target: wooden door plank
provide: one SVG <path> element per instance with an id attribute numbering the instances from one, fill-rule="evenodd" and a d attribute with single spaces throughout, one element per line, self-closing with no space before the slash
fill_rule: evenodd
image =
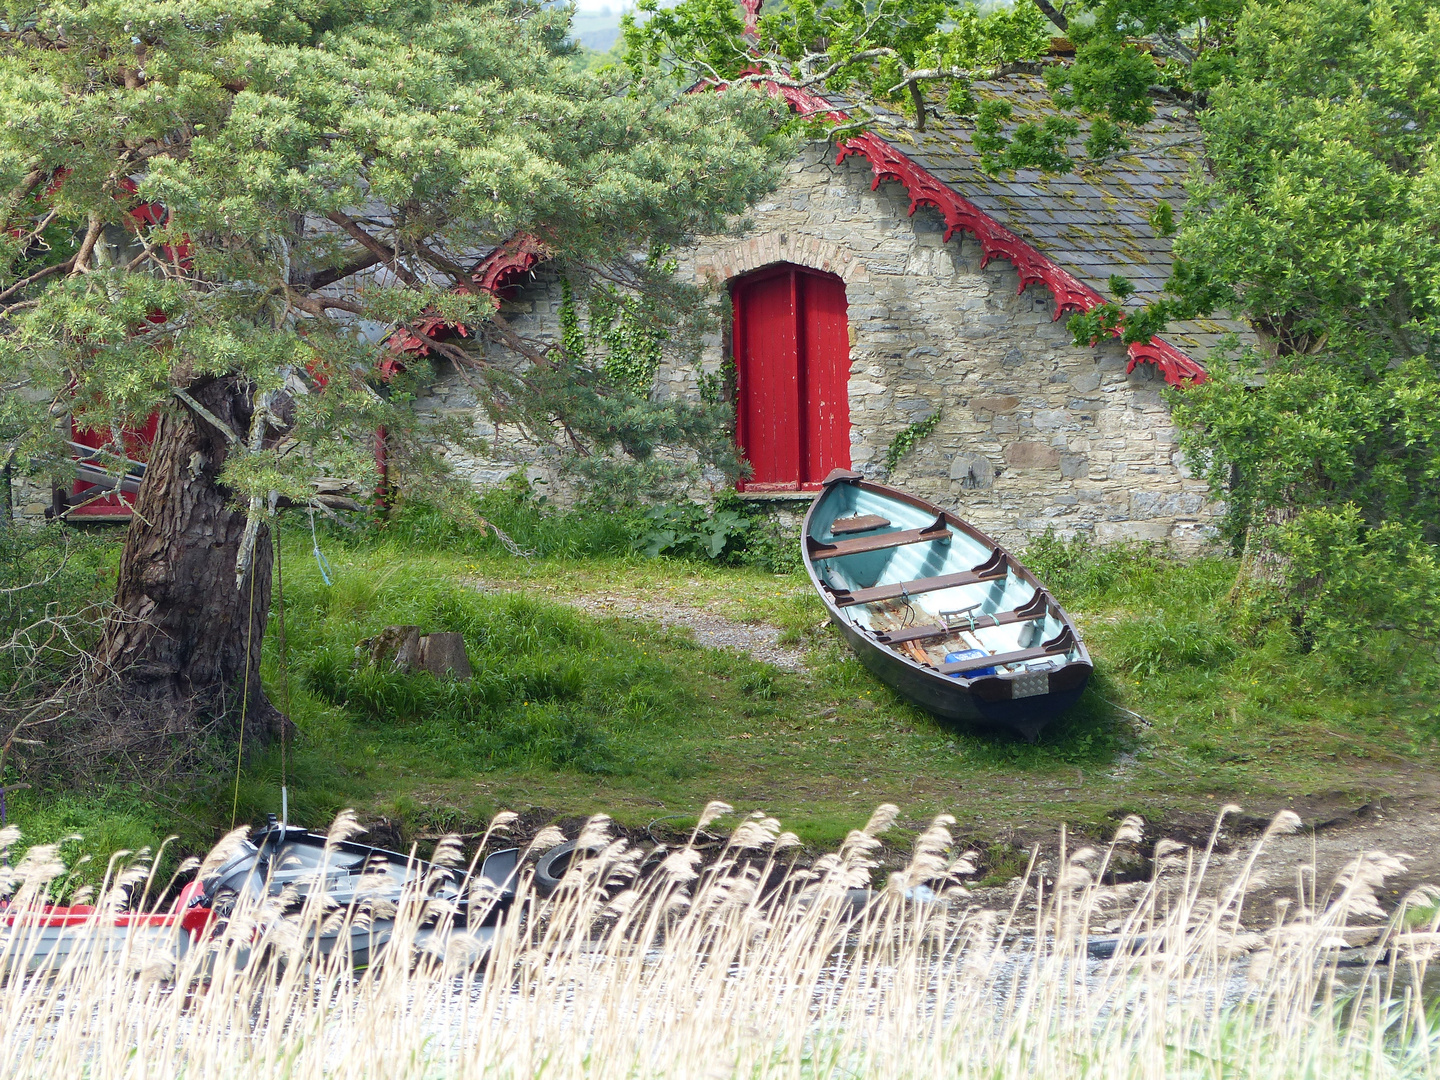
<path id="1" fill-rule="evenodd" d="M 850 467 L 850 425 L 848 388 L 850 368 L 849 333 L 845 285 L 837 276 L 802 270 L 797 272 L 797 321 L 799 344 L 799 367 L 803 388 L 802 414 L 804 426 L 803 481 L 818 482 L 836 468 Z"/>

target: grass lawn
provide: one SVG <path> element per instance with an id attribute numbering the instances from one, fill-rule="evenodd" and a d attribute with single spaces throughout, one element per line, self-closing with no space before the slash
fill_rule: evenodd
<path id="1" fill-rule="evenodd" d="M 1303 654 L 1285 627 L 1235 628 L 1226 598 L 1237 568 L 1219 557 L 1183 562 L 1154 551 L 1033 548 L 1029 557 L 1077 620 L 1098 665 L 1082 703 L 1032 744 L 945 726 L 876 682 L 844 648 L 803 575 L 633 555 L 516 557 L 480 544 L 431 543 L 373 533 L 322 540 L 334 583 L 321 580 L 307 531 L 284 535 L 287 648 L 281 656 L 273 611 L 263 674 L 273 700 L 292 714 L 299 732 L 293 746 L 248 764 L 239 781 L 238 821 L 258 821 L 278 810 L 281 776 L 288 782 L 292 820 L 320 828 L 343 806 L 382 824 L 391 843 L 474 830 L 499 808 L 527 811 L 530 822 L 605 812 L 631 828 L 662 819 L 678 827 L 711 798 L 776 815 L 811 845 L 832 845 L 882 801 L 895 802 L 911 827 L 938 811 L 956 815 L 959 833 L 1003 856 L 1009 845 L 1052 836 L 1057 823 L 1096 833 L 1127 812 L 1172 825 L 1200 821 L 1231 800 L 1263 814 L 1286 804 L 1301 810 L 1365 803 L 1433 757 L 1438 729 L 1423 675 L 1396 661 L 1361 685 L 1320 656 Z M 157 798 L 128 791 L 14 797 L 11 818 L 35 838 L 77 829 L 132 846 L 178 830 L 186 847 L 202 847 L 231 824 L 232 774 L 204 789 Z M 805 673 L 784 672 L 741 653 L 701 648 L 688 633 L 641 618 L 594 618 L 565 603 L 567 597 L 607 595 L 687 606 L 782 629 L 782 640 L 809 649 Z M 476 673 L 468 684 L 380 672 L 356 660 L 356 644 L 389 624 L 462 632 Z"/>
<path id="2" fill-rule="evenodd" d="M 834 843 L 882 801 L 896 802 L 911 822 L 945 810 L 981 842 L 1051 834 L 1060 820 L 1089 832 L 1132 811 L 1152 821 L 1210 814 L 1227 800 L 1265 811 L 1282 805 L 1365 801 L 1435 747 L 1421 694 L 1397 678 L 1356 689 L 1276 627 L 1240 640 L 1221 623 L 1236 566 L 1220 557 L 1186 563 L 1138 550 L 1105 553 L 1061 589 L 1097 659 L 1097 675 L 1081 704 L 1033 745 L 945 726 L 876 682 L 841 644 L 803 576 L 639 557 L 525 560 L 506 555 L 418 552 L 386 544 L 329 549 L 335 584 L 323 584 L 304 543 L 286 546 L 290 703 L 301 733 L 290 764 L 293 806 L 316 825 L 344 805 L 400 822 L 407 837 L 472 828 L 500 808 L 569 816 L 605 811 L 629 826 L 694 812 L 712 797 L 777 815 L 809 843 Z M 691 605 L 741 621 L 768 622 L 811 650 L 806 673 L 786 673 L 735 652 L 698 648 L 689 634 L 638 618 L 591 618 L 563 602 L 578 595 L 618 595 Z M 469 686 L 354 667 L 354 644 L 393 622 L 464 633 L 477 673 Z M 280 765 L 278 754 L 246 774 L 241 804 L 252 816 L 275 807 Z M 286 698 L 273 634 L 265 675 L 277 702 Z"/>

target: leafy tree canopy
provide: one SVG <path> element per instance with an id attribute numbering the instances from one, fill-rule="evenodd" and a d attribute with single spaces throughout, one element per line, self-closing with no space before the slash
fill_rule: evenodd
<path id="1" fill-rule="evenodd" d="M 222 480 L 238 494 L 306 496 L 313 449 L 324 453 L 328 469 L 363 474 L 376 422 L 404 434 L 405 380 L 388 396 L 372 376 L 388 328 L 412 328 L 425 313 L 465 326 L 469 336 L 435 344 L 438 360 L 461 369 L 491 406 L 549 435 L 558 429 L 577 456 L 641 460 L 659 436 L 724 457 L 723 424 L 712 407 L 652 404 L 648 389 L 605 377 L 604 365 L 519 336 L 468 274 L 477 259 L 518 232 L 535 236 L 586 297 L 603 266 L 610 314 L 627 307 L 663 330 L 652 335 L 678 348 L 694 300 L 651 255 L 697 231 L 718 231 L 771 184 L 785 145 L 771 138 L 774 106 L 760 95 L 678 95 L 668 86 L 601 79 L 573 69 L 567 11 L 514 0 L 242 0 L 231 2 L 4 0 L 0 22 L 0 379 L 34 392 L 4 395 L 0 435 L 22 460 L 53 446 L 53 417 L 69 408 L 101 430 L 168 408 L 205 380 L 240 379 L 254 394 L 286 399 L 283 440 L 262 431 L 257 453 L 233 453 Z M 491 362 L 497 346 L 524 355 L 537 374 L 529 380 Z"/>

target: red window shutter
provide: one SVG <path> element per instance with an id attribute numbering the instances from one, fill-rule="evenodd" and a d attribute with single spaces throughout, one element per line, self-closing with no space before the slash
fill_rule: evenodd
<path id="1" fill-rule="evenodd" d="M 744 487 L 754 490 L 792 490 L 818 484 L 833 468 L 850 466 L 848 400 L 849 344 L 844 284 L 838 277 L 785 265 L 750 274 L 733 285 L 735 355 L 737 371 L 737 439 L 754 471 Z"/>

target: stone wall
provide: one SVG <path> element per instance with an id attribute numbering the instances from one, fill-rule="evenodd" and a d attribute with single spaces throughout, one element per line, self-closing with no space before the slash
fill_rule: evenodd
<path id="1" fill-rule="evenodd" d="M 1102 541 L 1133 539 L 1168 540 L 1181 552 L 1202 549 L 1209 541 L 1215 506 L 1207 501 L 1204 484 L 1183 470 L 1160 377 L 1146 364 L 1127 376 L 1124 348 L 1113 342 L 1091 349 L 1074 347 L 1062 322 L 1053 322 L 1052 296 L 1038 284 L 1017 295 L 1018 276 L 1002 259 L 981 268 L 979 246 L 962 233 L 945 243 L 940 217 L 926 208 L 909 217 L 907 193 L 894 183 L 871 192 L 871 168 L 857 157 L 835 166 L 830 148 L 816 144 L 797 157 L 782 188 L 753 211 L 753 229 L 743 238 L 714 238 L 678 254 L 682 275 L 720 290 L 736 275 L 782 261 L 834 272 L 846 283 L 851 344 L 850 405 L 852 466 L 883 480 L 886 448 L 905 427 L 940 410 L 942 421 L 898 466 L 890 481 L 953 510 L 1010 545 L 1053 527 L 1063 535 L 1088 534 Z M 563 503 L 575 495 L 557 473 L 554 453 L 535 445 L 512 425 L 495 426 L 477 405 L 472 391 L 448 366 L 436 364 L 436 381 L 417 405 L 424 417 L 459 420 L 486 444 L 483 454 L 446 448 L 454 470 L 482 488 L 523 469 L 540 490 Z M 558 337 L 559 279 L 542 267 L 504 308 L 516 329 L 529 336 Z M 661 368 L 657 394 L 695 394 L 694 372 Z M 38 515 L 50 494 L 17 478 L 16 513 Z M 727 333 L 707 340 L 703 367 L 714 372 L 730 349 Z"/>
<path id="2" fill-rule="evenodd" d="M 681 273 L 720 289 L 735 275 L 783 261 L 835 272 L 846 284 L 852 347 L 850 385 L 852 465 L 869 476 L 884 479 L 886 447 L 905 427 L 942 409 L 937 428 L 900 462 L 890 481 L 953 510 L 1010 545 L 1053 527 L 1063 535 L 1088 534 L 1099 540 L 1168 540 L 1183 552 L 1207 545 L 1216 508 L 1180 461 L 1162 380 L 1148 364 L 1127 375 L 1125 350 L 1116 342 L 1090 349 L 1074 347 L 1043 285 L 1018 293 L 1018 275 L 1001 259 L 981 268 L 981 251 L 974 239 L 959 233 L 946 244 L 940 217 L 926 208 L 908 216 L 909 196 L 895 183 L 870 191 L 870 166 L 856 157 L 836 166 L 828 148 L 816 145 L 797 158 L 782 188 L 753 211 L 754 230 L 741 239 L 719 237 L 680 253 Z M 476 414 L 475 430 L 492 440 L 496 454 L 484 462 L 456 454 L 456 467 L 482 485 L 522 467 L 562 497 L 566 494 L 545 455 Z M 540 274 L 511 307 L 526 331 L 553 335 L 561 295 L 555 278 Z M 457 379 L 443 377 L 421 406 L 437 415 L 473 412 L 473 398 Z M 662 371 L 657 393 L 693 393 L 693 381 L 682 372 Z M 726 335 L 708 342 L 704 365 L 714 371 L 730 346 Z"/>

